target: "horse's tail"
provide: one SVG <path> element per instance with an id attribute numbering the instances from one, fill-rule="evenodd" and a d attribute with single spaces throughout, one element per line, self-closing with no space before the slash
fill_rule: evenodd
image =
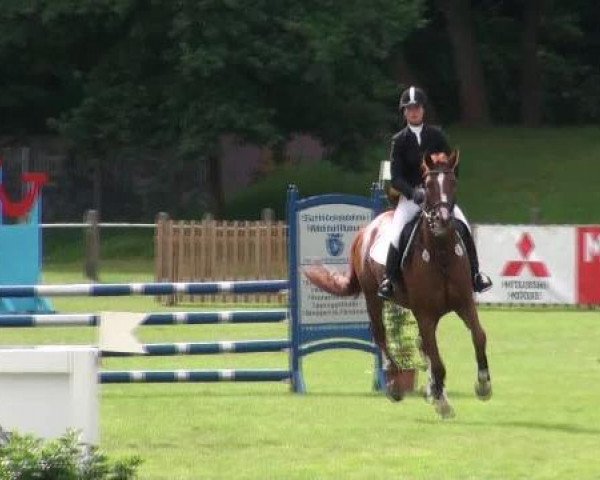
<path id="1" fill-rule="evenodd" d="M 356 273 L 351 263 L 349 266 L 350 270 L 346 274 L 331 270 L 322 265 L 312 265 L 304 268 L 303 272 L 310 282 L 326 292 L 336 296 L 357 296 L 360 292 L 360 287 Z"/>

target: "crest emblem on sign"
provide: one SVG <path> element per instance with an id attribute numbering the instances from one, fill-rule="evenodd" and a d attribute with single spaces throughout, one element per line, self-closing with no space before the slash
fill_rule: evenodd
<path id="1" fill-rule="evenodd" d="M 341 238 L 342 233 L 329 233 L 326 242 L 326 248 L 329 255 L 334 256 L 339 256 L 342 252 L 344 248 L 344 244 Z"/>

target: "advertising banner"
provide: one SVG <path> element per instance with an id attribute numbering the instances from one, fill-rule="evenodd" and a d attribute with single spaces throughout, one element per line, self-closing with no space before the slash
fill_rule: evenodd
<path id="1" fill-rule="evenodd" d="M 578 250 L 578 291 L 579 295 L 578 302 L 581 304 L 591 304 L 600 305 L 600 226 L 587 226 L 578 228 L 577 240 Z"/>
<path id="2" fill-rule="evenodd" d="M 568 226 L 481 225 L 476 228 L 476 240 L 480 258 L 481 269 L 490 275 L 495 286 L 489 291 L 478 295 L 478 301 L 485 303 L 536 304 L 576 304 L 578 299 L 576 236 L 576 228 Z"/>

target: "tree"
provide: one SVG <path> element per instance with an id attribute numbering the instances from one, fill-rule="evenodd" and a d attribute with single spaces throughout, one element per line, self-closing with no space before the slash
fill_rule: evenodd
<path id="1" fill-rule="evenodd" d="M 542 118 L 542 67 L 539 48 L 540 25 L 547 0 L 527 0 L 524 6 L 523 30 L 522 34 L 521 80 L 520 96 L 521 100 L 521 120 L 524 125 L 532 127 L 540 125 Z"/>
<path id="2" fill-rule="evenodd" d="M 446 17 L 449 36 L 453 47 L 455 71 L 458 80 L 461 103 L 461 121 L 466 124 L 477 125 L 488 124 L 490 120 L 487 94 L 483 72 L 483 68 L 479 57 L 478 46 L 475 36 L 471 15 L 470 0 L 436 0 L 437 5 Z"/>

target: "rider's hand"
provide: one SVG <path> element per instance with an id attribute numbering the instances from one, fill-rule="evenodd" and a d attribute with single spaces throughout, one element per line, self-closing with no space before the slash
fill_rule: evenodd
<path id="1" fill-rule="evenodd" d="M 425 200 L 425 190 L 422 188 L 415 188 L 413 192 L 412 199 L 419 206 L 423 204 Z"/>

